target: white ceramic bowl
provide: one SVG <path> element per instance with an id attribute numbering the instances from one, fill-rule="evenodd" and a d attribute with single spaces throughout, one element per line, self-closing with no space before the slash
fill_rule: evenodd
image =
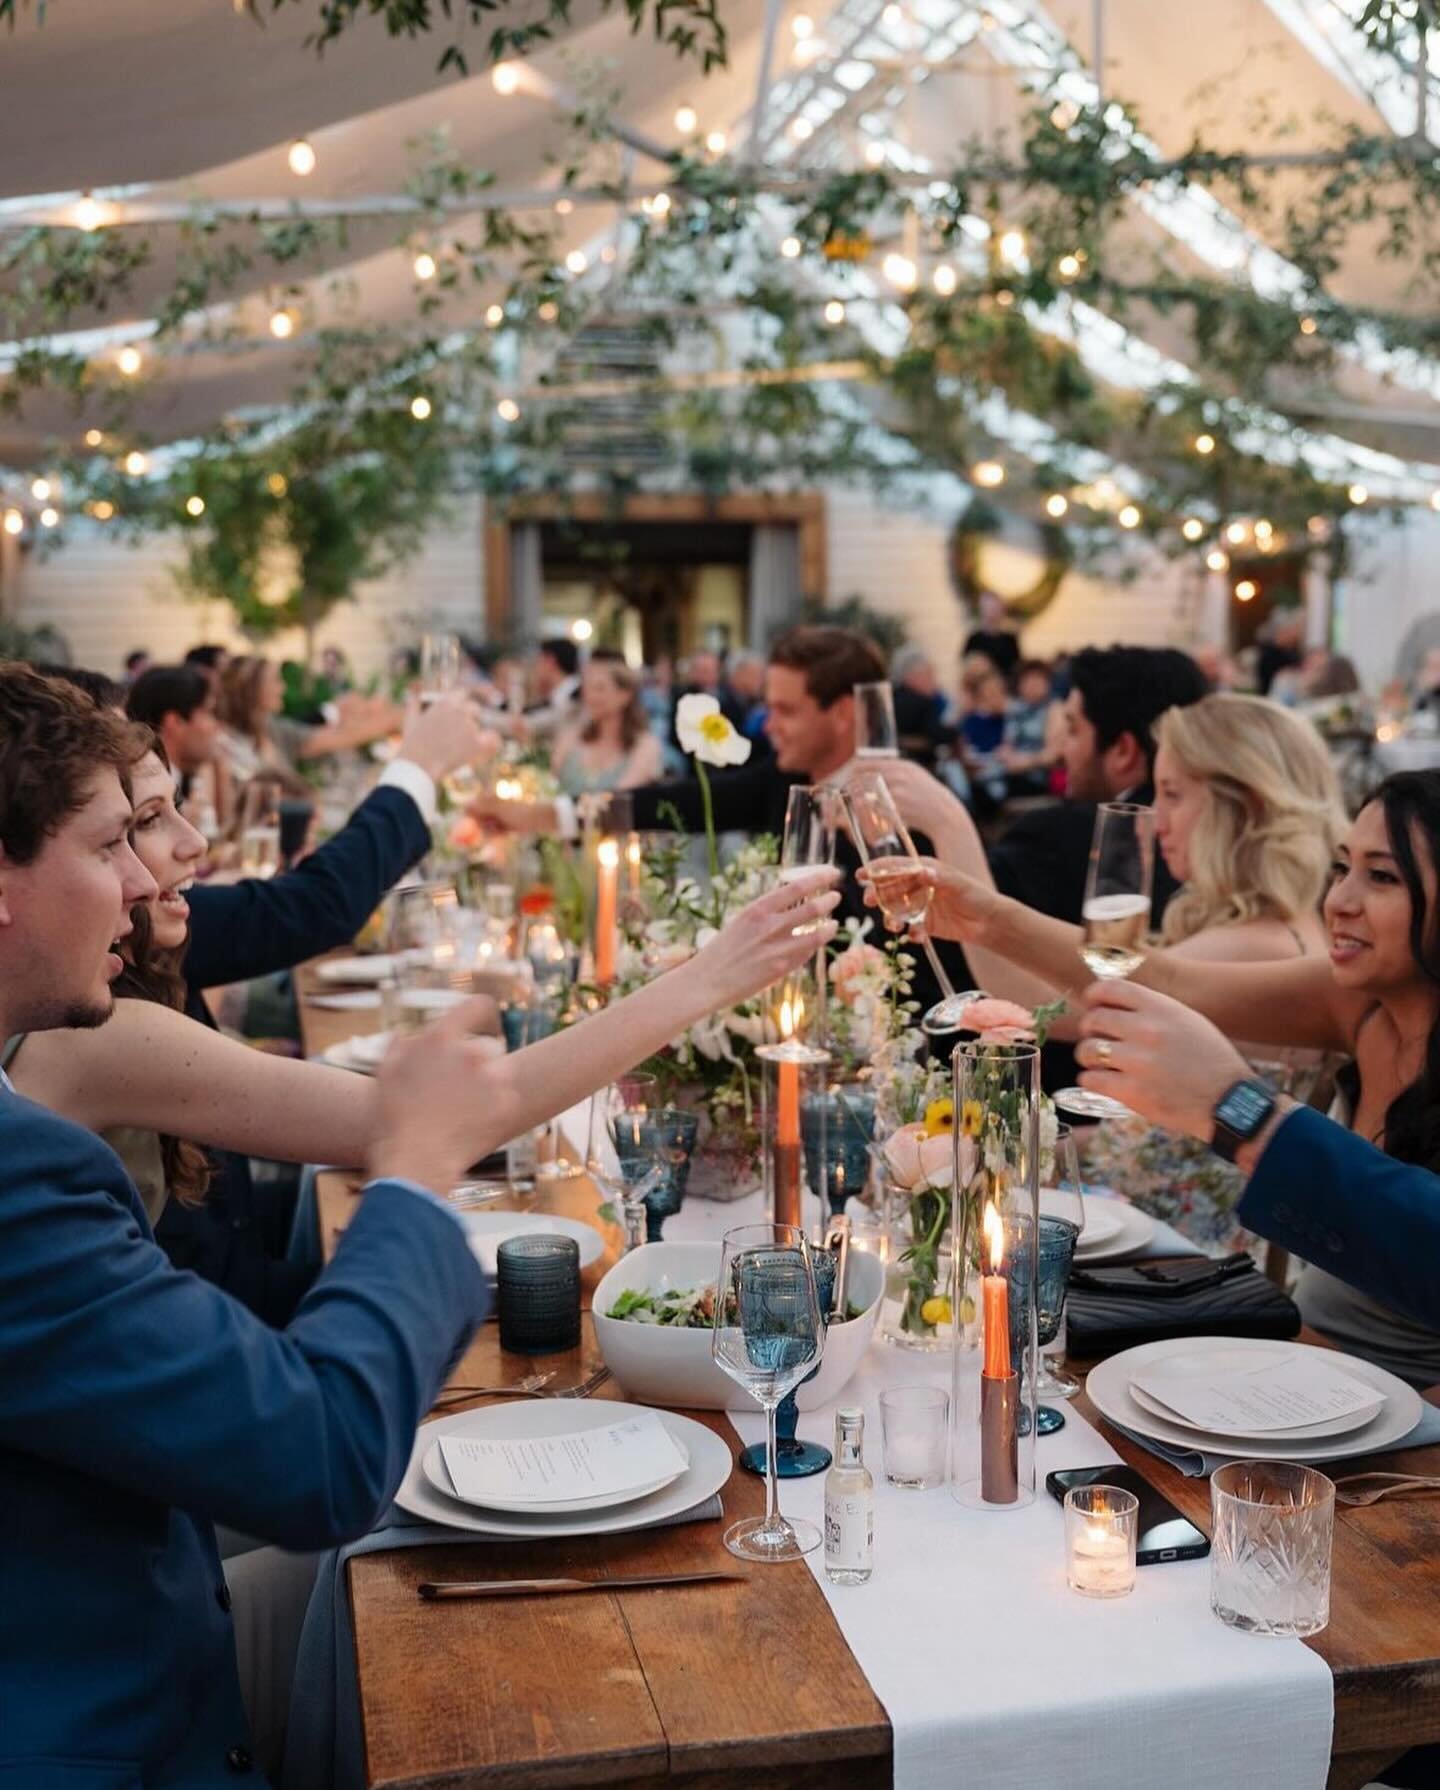
<path id="1" fill-rule="evenodd" d="M 636 1402 L 680 1409 L 755 1409 L 755 1401 L 711 1359 L 711 1330 L 662 1326 L 613 1319 L 605 1315 L 627 1289 L 688 1290 L 717 1281 L 722 1248 L 718 1241 L 649 1243 L 621 1257 L 596 1288 L 591 1305 L 596 1339 L 605 1362 L 628 1397 Z M 883 1265 L 876 1256 L 856 1250 L 849 1255 L 847 1307 L 863 1307 L 860 1317 L 828 1326 L 820 1373 L 798 1389 L 798 1408 L 806 1410 L 832 1403 L 855 1372 L 876 1325 L 883 1289 Z"/>

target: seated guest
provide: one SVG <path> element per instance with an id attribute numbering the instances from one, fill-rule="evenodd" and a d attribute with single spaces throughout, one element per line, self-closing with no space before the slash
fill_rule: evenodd
<path id="1" fill-rule="evenodd" d="M 1329 945 L 1328 960 L 1309 954 L 1291 961 L 1236 964 L 1196 960 L 1173 948 L 1150 953 L 1133 979 L 1175 995 L 1233 1036 L 1272 1046 L 1339 1051 L 1352 1060 L 1340 1071 L 1334 1116 L 1402 1162 L 1440 1171 L 1440 962 L 1436 958 L 1436 892 L 1440 879 L 1440 772 L 1400 773 L 1384 781 L 1339 845 L 1323 910 Z M 1025 965 L 1052 987 L 1070 988 L 1076 980 L 1079 930 L 1045 918 L 956 870 L 933 863 L 916 872 L 934 891 L 926 924 L 939 936 L 957 938 Z M 1440 1380 L 1440 1333 L 1378 1299 L 1363 1296 L 1335 1275 L 1329 1252 L 1303 1271 L 1296 1296 L 1306 1322 L 1337 1344 L 1423 1387 Z"/>
<path id="2" fill-rule="evenodd" d="M 148 649 L 140 648 L 127 653 L 124 663 L 123 680 L 126 687 L 134 683 L 153 662 L 153 657 Z"/>
<path id="3" fill-rule="evenodd" d="M 229 649 L 214 643 L 202 643 L 188 650 L 183 662 L 198 669 L 212 681 L 216 684 L 230 657 Z"/>
<path id="4" fill-rule="evenodd" d="M 737 730 L 743 732 L 745 712 L 741 704 L 724 683 L 719 655 L 707 648 L 693 653 L 687 662 L 685 683 L 675 694 L 676 711 L 685 697 L 698 694 L 710 695 L 718 702 L 720 710 Z M 672 745 L 681 750 L 676 724 L 672 719 Z"/>
<path id="5" fill-rule="evenodd" d="M 947 705 L 932 660 L 922 648 L 910 646 L 901 648 L 893 655 L 890 667 L 897 735 L 902 754 L 933 772 L 941 749 L 953 743 L 956 731 L 945 719 Z"/>
<path id="6" fill-rule="evenodd" d="M 651 731 L 640 699 L 640 676 L 630 670 L 621 654 L 603 649 L 592 654 L 581 675 L 579 717 L 556 735 L 552 756 L 553 770 L 562 790 L 571 797 L 605 790 L 630 789 L 656 780 L 663 768 L 662 746 Z"/>
<path id="7" fill-rule="evenodd" d="M 960 695 L 961 716 L 958 732 L 961 758 L 970 781 L 973 802 L 980 815 L 993 815 L 1004 801 L 1007 791 L 1007 771 L 1000 754 L 1006 731 L 1009 702 L 1006 681 L 995 665 L 983 653 L 968 654 L 961 672 Z"/>
<path id="8" fill-rule="evenodd" d="M 561 635 L 543 640 L 536 654 L 530 675 L 537 701 L 525 710 L 524 720 L 526 734 L 549 738 L 573 722 L 580 689 L 578 648 L 573 641 Z"/>
<path id="9" fill-rule="evenodd" d="M 187 664 L 176 666 L 151 666 L 131 685 L 123 703 L 129 716 L 155 732 L 176 775 L 181 801 L 189 800 L 194 780 L 214 767 L 219 727 L 213 683 L 197 666 Z M 212 787 L 210 796 L 217 813 L 225 804 Z"/>
<path id="10" fill-rule="evenodd" d="M 239 1681 L 230 1603 L 212 1525 L 220 1522 L 297 1551 L 324 1547 L 366 1532 L 388 1508 L 411 1451 L 415 1428 L 488 1303 L 484 1279 L 454 1216 L 437 1197 L 478 1152 L 501 1140 L 520 1107 L 469 1098 L 477 1068 L 462 1008 L 386 1066 L 369 1146 L 370 1188 L 316 1294 L 283 1335 L 259 1322 L 220 1291 L 168 1264 L 116 1156 L 92 1134 L 0 1086 L 0 1496 L 5 1515 L 5 1595 L 0 1601 L 0 1778 L 18 1785 L 217 1785 L 251 1769 L 255 1747 L 245 1705 L 269 1694 Z M 124 787 L 136 749 L 131 727 L 64 686 L 12 665 L 0 671 L 0 1035 L 55 1026 L 104 1027 L 130 908 L 156 891 L 126 840 L 131 811 Z"/>
<path id="11" fill-rule="evenodd" d="M 1010 797 L 1043 795 L 1049 792 L 1051 768 L 1058 756 L 1058 729 L 1052 726 L 1052 678 L 1049 666 L 1042 660 L 1026 660 L 1016 668 L 1015 695 L 1007 707 L 1003 734 L 997 756 L 1007 775 L 1007 792 Z"/>
<path id="12" fill-rule="evenodd" d="M 1440 1277 L 1433 1268 L 1440 1245 L 1440 1177 L 1429 1169 L 1395 1159 L 1355 1132 L 1266 1088 L 1256 1088 L 1243 1116 L 1225 1104 L 1225 1095 L 1251 1077 L 1249 1067 L 1223 1033 L 1190 1007 L 1134 982 L 1096 982 L 1080 997 L 1084 1012 L 1079 1049 L 1083 1086 L 1116 1099 L 1157 1124 L 1207 1143 L 1248 1178 L 1238 1211 L 1246 1227 L 1295 1254 L 1310 1257 L 1360 1298 L 1401 1314 L 1424 1331 L 1440 1335 Z"/>
<path id="13" fill-rule="evenodd" d="M 725 687 L 721 711 L 730 714 L 738 731 L 768 753 L 768 745 L 763 732 L 765 713 L 764 697 L 765 661 L 761 654 L 746 649 L 729 655 L 725 670 Z"/>

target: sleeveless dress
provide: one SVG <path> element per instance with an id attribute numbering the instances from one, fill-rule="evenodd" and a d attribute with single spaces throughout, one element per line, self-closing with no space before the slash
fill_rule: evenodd
<path id="1" fill-rule="evenodd" d="M 168 1200 L 160 1138 L 157 1133 L 136 1127 L 122 1126 L 103 1130 L 98 1134 L 119 1156 L 139 1193 L 152 1229 L 157 1222 Z M 0 1067 L 8 1072 L 28 1034 L 18 1034 L 4 1041 L 0 1048 Z"/>
<path id="2" fill-rule="evenodd" d="M 569 751 L 554 769 L 554 773 L 563 793 L 573 798 L 592 793 L 610 792 L 616 789 L 629 767 L 631 754 L 627 754 L 618 764 L 603 772 L 595 772 L 586 768 L 578 748 Z"/>

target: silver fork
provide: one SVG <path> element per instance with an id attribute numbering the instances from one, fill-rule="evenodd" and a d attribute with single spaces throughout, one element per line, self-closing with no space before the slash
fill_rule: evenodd
<path id="1" fill-rule="evenodd" d="M 1440 1478 L 1409 1475 L 1376 1471 L 1351 1475 L 1334 1481 L 1336 1501 L 1344 1505 L 1363 1507 L 1371 1505 L 1388 1496 L 1412 1492 L 1440 1492 Z"/>
<path id="2" fill-rule="evenodd" d="M 460 1384 L 447 1387 L 439 1394 L 437 1401 L 482 1396 L 535 1396 L 555 1378 L 556 1369 L 528 1374 L 517 1380 L 505 1384 L 488 1386 Z"/>
<path id="3" fill-rule="evenodd" d="M 587 1397 L 611 1378 L 611 1369 L 603 1365 L 594 1370 L 584 1381 L 573 1387 L 562 1389 L 548 1395 L 556 1398 L 569 1399 L 583 1398 Z"/>

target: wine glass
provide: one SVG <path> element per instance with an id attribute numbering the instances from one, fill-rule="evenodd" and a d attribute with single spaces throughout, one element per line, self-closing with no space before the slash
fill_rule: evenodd
<path id="1" fill-rule="evenodd" d="M 931 886 L 914 873 L 919 856 L 882 775 L 868 770 L 849 779 L 843 796 L 857 850 L 870 869 L 871 886 L 888 923 L 896 929 L 921 925 L 928 913 L 933 893 Z M 943 997 L 924 1013 L 921 1024 L 926 1032 L 941 1033 L 958 1029 L 974 991 L 957 994 L 928 935 L 921 935 L 920 942 Z"/>
<path id="2" fill-rule="evenodd" d="M 798 1560 L 820 1545 L 820 1531 L 808 1521 L 788 1521 L 779 1514 L 776 1466 L 776 1410 L 783 1397 L 803 1380 L 822 1357 L 823 1333 L 810 1246 L 799 1227 L 758 1223 L 732 1230 L 724 1234 L 712 1333 L 712 1356 L 718 1366 L 764 1406 L 767 1429 L 766 1509 L 763 1517 L 744 1519 L 730 1526 L 724 1537 L 726 1548 L 741 1558 L 768 1563 Z"/>
<path id="3" fill-rule="evenodd" d="M 264 879 L 273 876 L 280 867 L 280 787 L 273 778 L 261 776 L 252 779 L 244 788 L 241 806 L 240 844 L 240 868 L 244 876 Z"/>
<path id="4" fill-rule="evenodd" d="M 626 1234 L 625 1251 L 641 1246 L 647 1239 L 646 1195 L 658 1185 L 664 1170 L 659 1134 L 653 1122 L 662 1105 L 657 1078 L 651 1073 L 636 1071 L 618 1077 L 597 1099 L 615 1167 L 591 1160 L 591 1172 L 619 1196 Z"/>
<path id="5" fill-rule="evenodd" d="M 1100 804 L 1093 831 L 1082 914 L 1084 933 L 1080 954 L 1090 972 L 1099 979 L 1127 979 L 1142 963 L 1151 914 L 1155 847 L 1155 813 L 1151 807 L 1126 803 Z M 1057 1108 L 1095 1120 L 1131 1117 L 1128 1107 L 1106 1095 L 1071 1086 L 1053 1095 Z"/>
<path id="6" fill-rule="evenodd" d="M 452 633 L 427 633 L 422 636 L 420 653 L 419 696 L 422 706 L 428 707 L 461 684 L 461 650 L 459 638 Z"/>
<path id="7" fill-rule="evenodd" d="M 888 681 L 857 683 L 853 688 L 855 708 L 855 742 L 856 756 L 861 759 L 893 759 L 899 757 L 898 732 L 894 710 L 892 686 Z"/>
<path id="8" fill-rule="evenodd" d="M 1075 1138 L 1069 1126 L 1058 1126 L 1050 1173 L 1042 1160 L 1041 1213 L 1038 1252 L 1039 1267 L 1037 1288 L 1038 1342 L 1041 1346 L 1035 1391 L 1041 1399 L 1069 1399 L 1080 1390 L 1080 1382 L 1056 1365 L 1063 1353 L 1063 1347 L 1051 1355 L 1043 1351 L 1063 1336 L 1066 1293 L 1075 1251 L 1085 1224 L 1085 1203 Z M 1041 1403 L 1037 1413 L 1037 1432 L 1044 1435 L 1061 1426 L 1063 1419 L 1050 1407 Z"/>
<path id="9" fill-rule="evenodd" d="M 788 1391 L 776 1410 L 775 1472 L 779 1478 L 808 1477 L 827 1470 L 834 1460 L 830 1450 L 818 1444 L 799 1440 L 796 1434 L 798 1422 L 797 1386 Z M 823 1329 L 832 1321 L 843 1321 L 843 1314 L 834 1310 L 839 1258 L 833 1249 L 811 1246 L 811 1255 Z M 766 1474 L 769 1456 L 766 1445 L 759 1442 L 740 1451 L 739 1464 L 742 1469 L 757 1475 Z M 804 1378 L 807 1382 L 819 1372 L 818 1363 Z"/>

